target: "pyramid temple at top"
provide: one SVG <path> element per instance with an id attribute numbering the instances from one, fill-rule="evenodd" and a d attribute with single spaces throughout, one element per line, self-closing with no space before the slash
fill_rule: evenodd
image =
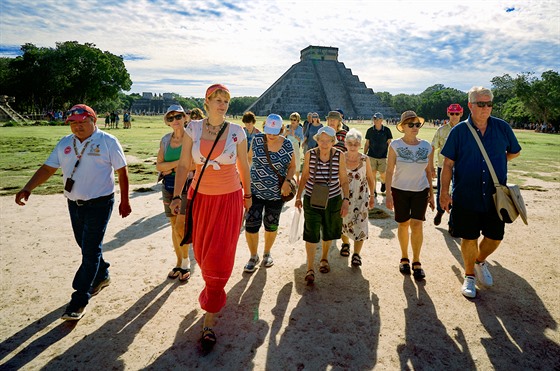
<path id="1" fill-rule="evenodd" d="M 277 113 L 287 119 L 292 112 L 299 112 L 303 121 L 308 112 L 317 112 L 323 119 L 331 110 L 340 109 L 344 110 L 345 119 L 371 118 L 375 112 L 381 112 L 386 118 L 399 116 L 392 107 L 385 106 L 372 90 L 359 80 L 358 76 L 352 74 L 351 69 L 345 67 L 344 63 L 338 61 L 338 48 L 315 46 L 309 46 L 301 51 L 300 61 L 292 66 L 247 109 L 259 116 L 265 116 L 271 113 Z"/>

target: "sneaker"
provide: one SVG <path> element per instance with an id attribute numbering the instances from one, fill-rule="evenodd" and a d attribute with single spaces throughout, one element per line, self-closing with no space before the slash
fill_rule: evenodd
<path id="1" fill-rule="evenodd" d="M 434 219 L 434 225 L 436 226 L 440 225 L 442 219 L 443 213 L 439 212 L 438 211 Z"/>
<path id="2" fill-rule="evenodd" d="M 380 189 L 381 193 L 384 193 L 386 191 L 386 187 L 385 183 L 381 183 L 381 187 Z"/>
<path id="3" fill-rule="evenodd" d="M 256 267 L 260 260 L 258 256 L 255 258 L 250 258 L 247 264 L 245 265 L 244 270 L 245 272 L 249 273 L 253 273 L 256 269 Z"/>
<path id="4" fill-rule="evenodd" d="M 479 263 L 475 263 L 475 274 L 481 285 L 488 287 L 492 286 L 493 284 L 493 278 L 490 272 L 489 271 L 488 266 L 486 261 Z"/>
<path id="5" fill-rule="evenodd" d="M 90 294 L 92 297 L 96 295 L 104 288 L 110 285 L 111 280 L 110 277 L 107 277 L 107 278 L 101 281 L 91 288 L 93 289 L 90 290 Z"/>
<path id="6" fill-rule="evenodd" d="M 274 263 L 273 259 L 270 254 L 271 253 L 265 253 L 263 256 L 263 263 L 265 267 L 270 267 L 274 265 Z"/>
<path id="7" fill-rule="evenodd" d="M 84 316 L 85 312 L 85 307 L 77 308 L 72 308 L 68 306 L 60 319 L 67 320 L 75 321 L 79 320 Z"/>
<path id="8" fill-rule="evenodd" d="M 463 283 L 461 291 L 464 296 L 468 298 L 475 298 L 476 296 L 476 286 L 475 288 L 476 282 L 476 278 L 471 276 L 465 276 L 464 283 Z"/>

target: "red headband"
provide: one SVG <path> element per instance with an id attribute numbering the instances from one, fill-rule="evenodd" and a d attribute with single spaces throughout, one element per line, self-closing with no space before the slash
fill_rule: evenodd
<path id="1" fill-rule="evenodd" d="M 221 84 L 214 84 L 209 87 L 206 92 L 205 98 L 208 99 L 215 91 L 219 90 L 223 90 L 228 92 L 229 94 L 229 89 L 225 86 Z"/>

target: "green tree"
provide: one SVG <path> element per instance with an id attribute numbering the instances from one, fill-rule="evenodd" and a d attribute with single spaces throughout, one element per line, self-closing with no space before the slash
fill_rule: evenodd
<path id="1" fill-rule="evenodd" d="M 232 97 L 230 103 L 228 113 L 235 115 L 239 115 L 243 114 L 246 109 L 258 99 L 258 97 L 247 96 L 243 96 L 241 97 Z"/>
<path id="2" fill-rule="evenodd" d="M 560 116 L 560 76 L 557 71 L 550 70 L 542 73 L 540 79 L 536 78 L 533 73 L 524 73 L 518 76 L 515 80 L 515 94 L 524 105 L 534 118 L 542 122 L 559 124 Z"/>
<path id="3" fill-rule="evenodd" d="M 67 108 L 75 103 L 85 103 L 94 107 L 108 100 L 118 100 L 118 92 L 130 89 L 132 82 L 121 57 L 108 52 L 103 52 L 90 43 L 80 44 L 76 41 L 69 41 L 61 43 L 56 43 L 56 48 L 39 48 L 29 42 L 21 47 L 22 55 L 11 60 L 9 64 L 10 79 L 6 88 L 7 94 L 15 96 L 17 104 L 25 111 L 41 111 L 49 109 Z"/>

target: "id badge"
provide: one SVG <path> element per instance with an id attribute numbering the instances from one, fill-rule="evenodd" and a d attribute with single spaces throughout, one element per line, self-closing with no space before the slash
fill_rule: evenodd
<path id="1" fill-rule="evenodd" d="M 70 192 L 71 192 L 72 189 L 75 182 L 72 178 L 67 178 L 66 181 L 64 188 L 65 191 Z"/>

